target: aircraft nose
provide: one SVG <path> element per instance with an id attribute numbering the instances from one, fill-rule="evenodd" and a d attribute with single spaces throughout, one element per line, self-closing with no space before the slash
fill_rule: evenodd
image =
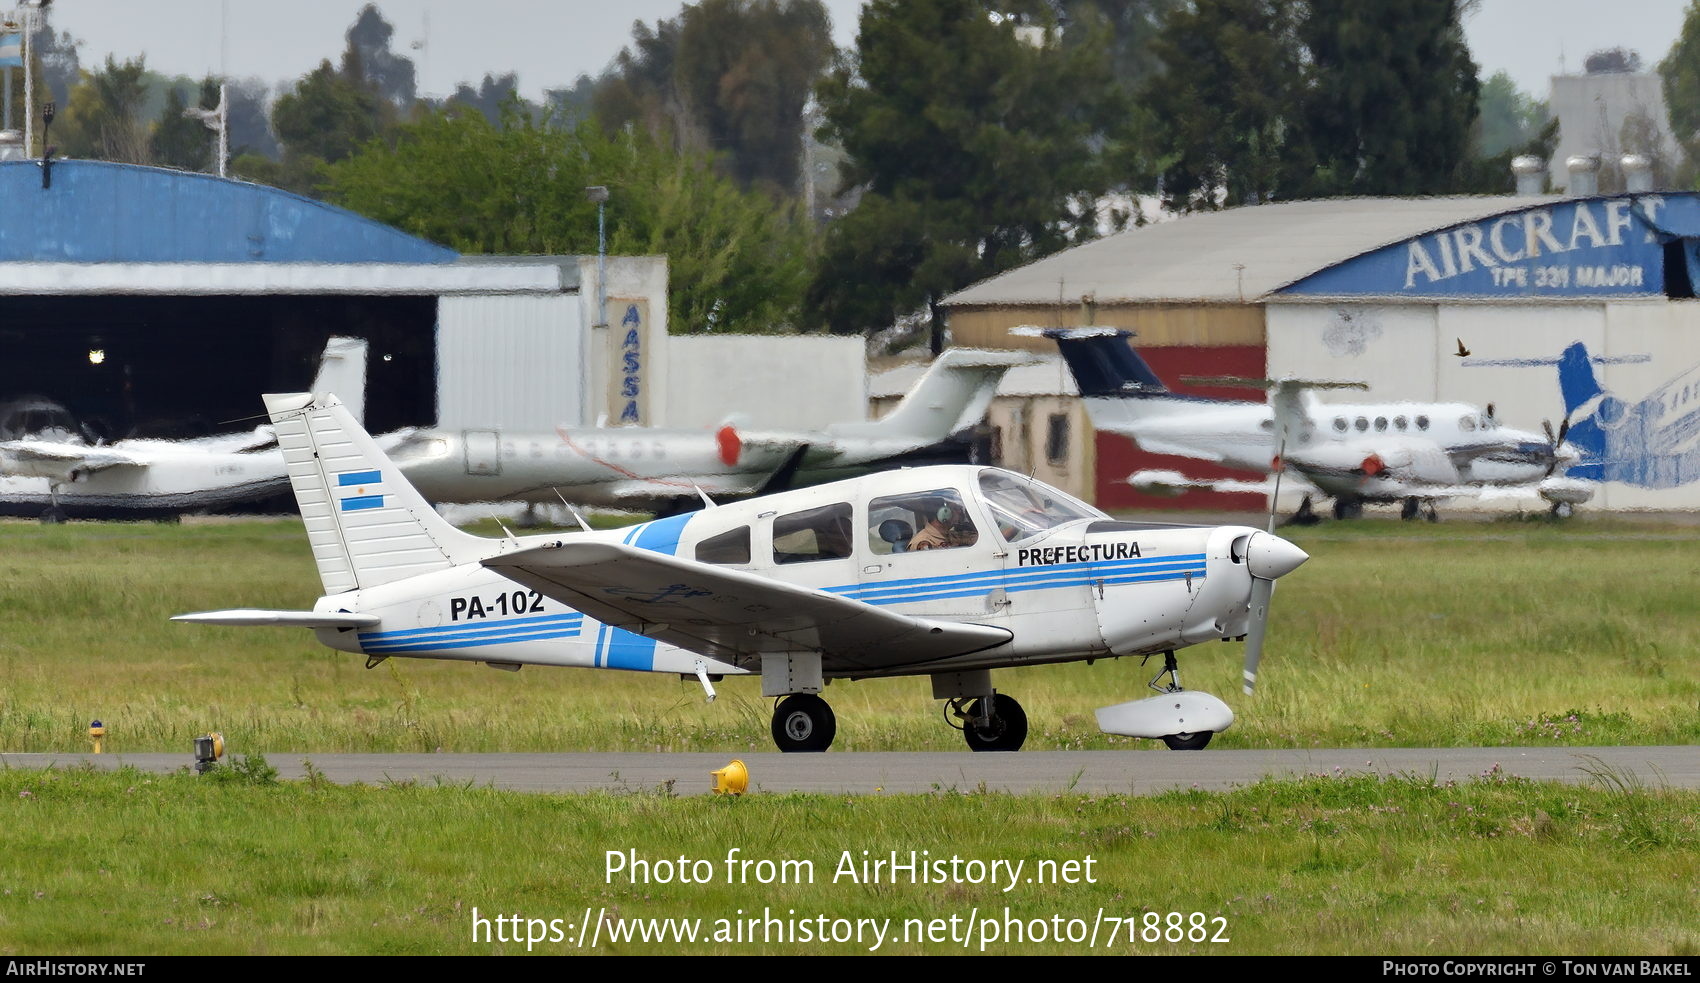
<path id="1" fill-rule="evenodd" d="M 1247 545 L 1246 561 L 1248 569 L 1253 576 L 1272 581 L 1289 573 L 1304 563 L 1309 558 L 1307 553 L 1288 541 L 1264 532 L 1256 532 Z"/>

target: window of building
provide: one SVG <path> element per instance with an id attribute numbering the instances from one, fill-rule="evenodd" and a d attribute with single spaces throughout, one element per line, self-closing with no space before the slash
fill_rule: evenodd
<path id="1" fill-rule="evenodd" d="M 1061 466 L 1067 464 L 1069 439 L 1069 422 L 1067 414 L 1050 414 L 1048 420 L 1046 444 L 1046 457 L 1052 466 Z"/>

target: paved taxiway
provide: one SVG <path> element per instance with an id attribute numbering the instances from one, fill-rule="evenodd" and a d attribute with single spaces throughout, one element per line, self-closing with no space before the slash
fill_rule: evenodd
<path id="1" fill-rule="evenodd" d="M 1177 788 L 1227 789 L 1266 777 L 1376 773 L 1463 781 L 1498 769 L 1501 773 L 1530 779 L 1588 782 L 1601 775 L 1654 787 L 1700 788 L 1700 747 L 1660 747 L 1236 750 L 1209 750 L 1201 752 L 1101 751 L 998 753 L 946 752 L 711 753 L 267 754 L 284 779 L 305 777 L 307 761 L 332 782 L 376 784 L 407 781 L 485 785 L 527 791 L 649 791 L 668 786 L 679 795 L 709 792 L 710 773 L 736 756 L 749 768 L 752 791 L 841 793 L 961 791 L 1150 793 Z M 170 772 L 191 764 L 190 754 L 0 754 L 0 767 L 26 768 L 129 765 L 147 772 Z"/>

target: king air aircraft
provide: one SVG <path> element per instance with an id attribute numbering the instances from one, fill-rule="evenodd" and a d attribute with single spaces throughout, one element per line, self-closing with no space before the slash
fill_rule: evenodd
<path id="1" fill-rule="evenodd" d="M 1358 518 L 1365 502 L 1401 504 L 1403 518 L 1434 517 L 1435 500 L 1534 491 L 1561 516 L 1592 497 L 1594 484 L 1564 476 L 1563 470 L 1581 459 L 1577 449 L 1566 442 L 1566 427 L 1542 435 L 1500 426 L 1491 410 L 1460 403 L 1325 404 L 1313 399 L 1312 389 L 1364 388 L 1363 384 L 1290 380 L 1210 380 L 1270 389 L 1269 403 L 1173 395 L 1127 341 L 1132 332 L 1106 327 L 1065 329 L 1017 328 L 1016 333 L 1054 338 L 1067 361 L 1095 428 L 1128 436 L 1147 452 L 1179 455 L 1268 474 L 1283 468 L 1299 474 L 1302 490 L 1333 497 L 1335 518 Z M 1144 471 L 1127 479 L 1137 488 L 1155 494 L 1174 494 L 1193 489 L 1269 492 L 1268 482 L 1193 481 L 1173 471 Z M 1308 494 L 1300 516 L 1310 513 Z"/>
<path id="2" fill-rule="evenodd" d="M 546 504 L 561 501 L 620 509 L 673 512 L 700 506 L 700 494 L 732 499 L 847 477 L 881 467 L 966 459 L 966 443 L 957 437 L 982 419 L 1006 370 L 1033 361 L 1019 352 L 954 349 L 944 352 L 890 414 L 877 421 L 833 424 L 818 432 L 743 431 L 728 423 L 715 430 L 638 427 L 592 428 L 559 427 L 554 433 L 505 433 L 494 429 L 422 430 L 409 434 L 392 451 L 393 458 L 416 488 L 431 502 L 521 501 Z"/>
<path id="3" fill-rule="evenodd" d="M 1124 656 L 1163 656 L 1165 668 L 1150 683 L 1160 695 L 1097 710 L 1105 732 L 1163 740 L 1173 749 L 1199 749 L 1234 720 L 1232 711 L 1214 695 L 1180 689 L 1174 653 L 1187 645 L 1245 637 L 1245 690 L 1255 682 L 1274 582 L 1308 559 L 1300 548 L 1256 528 L 1123 523 L 1032 479 L 986 466 L 951 465 L 889 471 L 695 511 L 612 531 L 485 539 L 443 521 L 333 395 L 265 396 L 325 592 L 312 611 L 234 610 L 182 615 L 177 620 L 226 625 L 291 625 L 313 629 L 324 645 L 365 657 L 368 668 L 392 657 L 477 661 L 512 671 L 527 665 L 570 666 L 696 676 L 712 701 L 717 676 L 760 674 L 763 696 L 779 698 L 770 732 L 783 751 L 825 751 L 836 732 L 835 716 L 820 694 L 831 680 L 922 675 L 974 750 L 1019 750 L 1028 728 L 1022 707 L 992 686 L 992 669 Z"/>
<path id="4" fill-rule="evenodd" d="M 45 522 L 61 522 L 68 518 L 162 518 L 254 501 L 283 492 L 286 484 L 283 461 L 269 425 L 246 432 L 185 439 L 127 439 L 105 444 L 89 442 L 68 423 L 61 422 L 0 442 L 0 514 L 36 516 Z M 351 393 L 364 395 L 367 342 L 354 338 L 330 338 L 322 357 L 314 387 L 340 386 Z"/>

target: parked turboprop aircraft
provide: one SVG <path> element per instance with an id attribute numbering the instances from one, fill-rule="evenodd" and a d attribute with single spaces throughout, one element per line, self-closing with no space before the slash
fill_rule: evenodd
<path id="1" fill-rule="evenodd" d="M 95 445 L 76 438 L 61 425 L 50 432 L 0 442 L 0 514 L 38 516 L 45 522 L 61 522 L 68 518 L 159 518 L 225 507 L 281 493 L 286 487 L 283 460 L 269 426 L 256 427 L 253 431 L 179 440 L 131 439 Z M 315 382 L 316 386 L 346 386 L 351 393 L 364 395 L 366 343 L 363 339 L 331 338 L 326 346 Z"/>
<path id="2" fill-rule="evenodd" d="M 418 490 L 432 502 L 526 501 L 540 504 L 567 500 L 577 504 L 668 512 L 700 505 L 699 492 L 729 498 L 832 480 L 883 467 L 966 460 L 966 442 L 954 436 L 980 422 L 1005 371 L 1033 360 L 1019 352 L 955 349 L 944 352 L 891 413 L 878 421 L 832 424 L 820 432 L 743 430 L 727 424 L 716 430 L 696 429 L 560 427 L 553 433 L 505 433 L 497 429 L 421 430 L 409 434 L 392 451 L 393 458 Z"/>
<path id="3" fill-rule="evenodd" d="M 1313 489 L 1333 499 L 1336 518 L 1360 516 L 1364 502 L 1402 503 L 1404 518 L 1433 517 L 1434 500 L 1489 494 L 1514 487 L 1535 491 L 1562 515 L 1593 496 L 1592 484 L 1563 476 L 1561 471 L 1579 458 L 1562 433 L 1542 435 L 1500 426 L 1492 412 L 1462 403 L 1325 404 L 1314 399 L 1311 389 L 1363 388 L 1362 384 L 1292 380 L 1233 380 L 1271 390 L 1269 403 L 1173 395 L 1126 340 L 1133 333 L 1115 328 L 1037 329 L 1015 329 L 1055 339 L 1071 369 L 1095 428 L 1130 436 L 1145 451 L 1185 456 L 1269 474 L 1280 468 L 1295 472 Z M 1137 473 L 1128 479 L 1138 487 L 1157 492 L 1212 487 L 1244 491 L 1245 483 L 1190 482 L 1171 471 Z"/>
<path id="4" fill-rule="evenodd" d="M 780 697 L 770 730 L 781 751 L 825 751 L 836 732 L 835 715 L 819 694 L 831 679 L 925 675 L 974 750 L 1019 750 L 1028 728 L 1021 705 L 991 685 L 995 668 L 1126 656 L 1163 655 L 1166 667 L 1150 683 L 1161 695 L 1099 709 L 1098 723 L 1106 732 L 1164 740 L 1171 748 L 1198 749 L 1233 720 L 1232 711 L 1214 695 L 1180 689 L 1174 652 L 1190 644 L 1246 636 L 1245 691 L 1254 684 L 1274 581 L 1306 561 L 1298 547 L 1258 529 L 1119 522 L 1045 484 L 996 468 L 962 465 L 901 469 L 705 509 L 611 531 L 490 540 L 463 533 L 439 517 L 333 396 L 266 396 L 324 589 L 313 611 L 231 610 L 177 616 L 178 620 L 227 625 L 290 625 L 314 629 L 320 643 L 365 657 L 368 669 L 393 656 L 474 661 L 513 671 L 528 663 L 696 675 L 712 701 L 717 675 L 761 674 L 763 696 Z"/>

